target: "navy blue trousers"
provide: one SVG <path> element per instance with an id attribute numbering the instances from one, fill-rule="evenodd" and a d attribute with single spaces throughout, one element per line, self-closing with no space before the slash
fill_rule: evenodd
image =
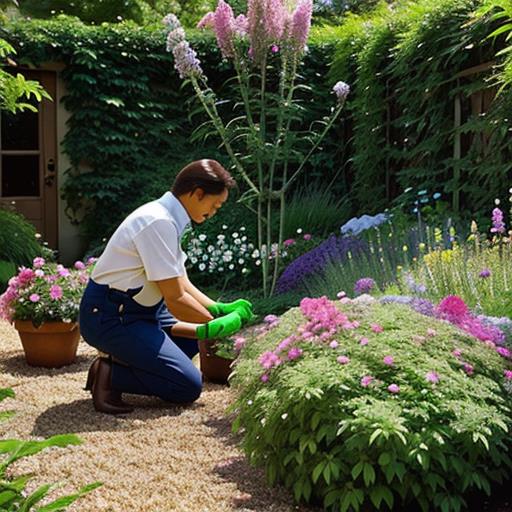
<path id="1" fill-rule="evenodd" d="M 174 337 L 170 338 L 164 329 L 176 322 L 170 315 L 163 301 L 151 307 L 142 306 L 132 298 L 139 290 L 130 290 L 123 292 L 89 280 L 80 305 L 79 321 L 81 334 L 87 343 L 103 352 L 108 353 L 127 365 L 112 363 L 112 388 L 127 393 L 156 396 L 164 400 L 177 403 L 192 402 L 198 398 L 202 389 L 202 379 L 200 373 L 190 359 L 198 352 L 197 340 Z"/>

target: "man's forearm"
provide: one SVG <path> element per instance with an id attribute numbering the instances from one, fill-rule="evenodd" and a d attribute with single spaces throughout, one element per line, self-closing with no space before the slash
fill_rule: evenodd
<path id="1" fill-rule="evenodd" d="M 170 299 L 166 300 L 166 304 L 169 310 L 173 315 L 177 319 L 184 322 L 197 323 L 205 323 L 213 319 L 213 317 L 205 307 L 195 298 L 187 290 L 183 295 L 175 299 Z"/>
<path id="2" fill-rule="evenodd" d="M 188 276 L 184 276 L 184 284 L 186 292 L 190 294 L 194 299 L 206 308 L 211 305 L 215 303 L 215 302 L 200 290 L 196 287 L 191 282 L 188 278 Z"/>

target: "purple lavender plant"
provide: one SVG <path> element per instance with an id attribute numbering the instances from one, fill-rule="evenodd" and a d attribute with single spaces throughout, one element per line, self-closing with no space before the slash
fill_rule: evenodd
<path id="1" fill-rule="evenodd" d="M 505 228 L 504 217 L 503 212 L 498 208 L 494 208 L 492 214 L 492 224 L 491 233 L 497 233 L 501 234 L 505 232 Z"/>
<path id="2" fill-rule="evenodd" d="M 283 293 L 296 290 L 300 290 L 307 278 L 314 274 L 321 273 L 325 268 L 329 262 L 342 262 L 346 260 L 350 251 L 354 257 L 368 250 L 367 244 L 365 242 L 353 237 L 345 236 L 346 237 L 331 235 L 330 237 L 315 248 L 302 255 L 291 262 L 281 275 L 277 283 L 277 293 Z"/>
<path id="3" fill-rule="evenodd" d="M 362 278 L 356 281 L 356 282 L 354 286 L 354 291 L 356 295 L 362 295 L 360 294 L 370 293 L 376 286 L 374 279 L 368 277 L 366 278 Z"/>

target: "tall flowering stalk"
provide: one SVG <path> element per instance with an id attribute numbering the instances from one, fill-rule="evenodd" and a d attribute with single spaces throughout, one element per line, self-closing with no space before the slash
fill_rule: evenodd
<path id="1" fill-rule="evenodd" d="M 262 258 L 262 284 L 264 296 L 273 295 L 276 284 L 284 235 L 284 222 L 286 207 L 286 194 L 292 184 L 305 169 L 308 161 L 340 114 L 350 89 L 341 81 L 332 88 L 337 100 L 329 116 L 324 119 L 322 132 L 310 132 L 311 148 L 298 164 L 290 166 L 294 153 L 293 143 L 299 139 L 291 127 L 299 107 L 294 93 L 306 86 L 296 84 L 297 71 L 304 53 L 311 24 L 312 0 L 249 0 L 247 14 L 235 17 L 232 8 L 223 0 L 219 0 L 216 10 L 205 15 L 197 27 L 213 30 L 222 56 L 233 63 L 245 116 L 237 116 L 225 123 L 217 110 L 218 101 L 214 92 L 208 85 L 196 54 L 187 41 L 179 21 L 172 13 L 164 18 L 167 34 L 167 50 L 173 53 L 175 66 L 181 77 L 189 81 L 219 135 L 235 169 L 249 187 L 243 198 L 248 201 L 257 201 L 256 213 L 258 221 L 258 245 Z M 268 92 L 268 73 L 274 72 L 270 65 L 275 63 L 277 58 L 279 62 L 278 71 L 279 76 L 278 95 Z M 272 226 L 273 203 L 279 201 L 279 232 L 277 241 L 273 239 Z M 235 150 L 235 140 L 244 141 L 245 147 L 242 152 Z M 277 244 L 278 250 L 274 258 L 268 258 L 269 248 Z"/>

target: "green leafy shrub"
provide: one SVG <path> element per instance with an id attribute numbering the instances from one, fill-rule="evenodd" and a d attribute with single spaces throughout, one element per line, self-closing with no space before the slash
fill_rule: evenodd
<path id="1" fill-rule="evenodd" d="M 400 509 L 409 504 L 421 510 L 459 511 L 466 506 L 465 495 L 474 490 L 490 493 L 492 482 L 501 482 L 509 473 L 512 463 L 509 455 L 512 396 L 504 376 L 505 361 L 491 348 L 450 325 L 418 314 L 399 304 L 383 305 L 359 299 L 333 303 L 321 298 L 314 317 L 310 300 L 285 314 L 261 332 L 249 335 L 240 356 L 231 382 L 239 396 L 232 408 L 236 416 L 233 429 L 242 433 L 242 445 L 251 462 L 264 467 L 270 484 L 280 482 L 293 491 L 295 499 L 316 502 L 333 511 Z M 321 329 L 315 333 L 315 325 L 325 325 L 325 315 L 338 326 L 334 334 Z"/>
<path id="2" fill-rule="evenodd" d="M 26 487 L 33 475 L 24 475 L 17 477 L 8 476 L 7 471 L 12 464 L 22 458 L 34 455 L 49 447 L 62 447 L 81 444 L 81 440 L 75 435 L 71 434 L 57 435 L 41 441 L 25 441 L 14 439 L 8 439 L 0 440 L 0 510 L 4 511 L 43 512 L 57 512 L 66 510 L 69 506 L 80 498 L 102 485 L 98 482 L 84 486 L 76 493 L 58 498 L 41 506 L 41 501 L 52 491 L 56 488 L 56 485 L 43 484 L 31 493 L 26 492 Z M 14 398 L 14 392 L 8 388 L 0 388 L 0 402 L 7 398 Z M 0 421 L 9 419 L 15 414 L 11 411 L 0 412 Z"/>

